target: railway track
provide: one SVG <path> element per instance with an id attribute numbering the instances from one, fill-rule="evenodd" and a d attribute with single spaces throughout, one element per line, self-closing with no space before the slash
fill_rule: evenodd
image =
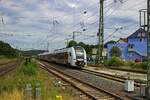
<path id="1" fill-rule="evenodd" d="M 103 77 L 109 79 L 123 83 L 126 83 L 124 82 L 128 79 L 126 78 L 113 75 L 100 72 L 98 72 L 86 69 L 83 69 L 82 72 L 83 72 L 95 75 L 99 77 Z M 142 85 L 140 84 L 144 84 L 138 81 L 134 80 L 134 84 L 136 87 L 140 87 Z"/>
<path id="2" fill-rule="evenodd" d="M 135 73 L 143 74 L 147 74 L 147 71 L 145 70 L 141 70 L 129 69 L 120 68 L 114 67 L 108 67 L 113 70 L 124 71 Z M 91 64 L 88 65 L 91 66 L 96 67 L 100 67 L 102 66 L 98 66 Z"/>
<path id="3" fill-rule="evenodd" d="M 76 88 L 81 91 L 86 95 L 93 100 L 126 100 L 129 98 L 126 98 L 112 92 L 110 92 L 106 90 L 101 88 L 89 83 L 88 81 L 86 82 L 81 79 L 77 78 L 72 75 L 70 75 L 56 67 L 54 67 L 44 62 L 40 63 L 42 62 L 38 63 L 41 65 L 43 69 L 51 73 L 52 73 L 58 77 L 59 77 L 65 81 L 69 83 Z"/>
<path id="4" fill-rule="evenodd" d="M 14 70 L 20 62 L 21 61 L 12 61 L 12 62 L 1 64 L 0 65 L 0 76 L 3 76 L 10 72 Z"/>

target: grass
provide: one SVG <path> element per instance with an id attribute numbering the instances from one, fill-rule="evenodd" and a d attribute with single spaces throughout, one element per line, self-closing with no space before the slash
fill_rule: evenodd
<path id="1" fill-rule="evenodd" d="M 56 79 L 57 78 L 52 75 L 49 74 L 43 70 L 39 69 L 39 65 L 32 61 L 31 63 L 25 63 L 25 62 L 20 65 L 14 73 L 11 73 L 8 75 L 0 78 L 0 100 L 23 100 L 25 95 L 25 92 L 26 84 L 31 84 L 33 89 L 34 90 L 35 90 L 36 84 L 38 83 L 40 84 L 41 92 L 41 96 L 42 100 L 61 100 L 61 96 L 62 96 L 62 100 L 77 100 L 77 98 L 75 97 L 73 97 L 72 92 L 74 90 L 70 89 L 62 89 L 62 87 L 58 87 L 53 83 L 57 83 Z M 33 92 L 33 95 L 35 91 L 31 91 Z"/>
<path id="2" fill-rule="evenodd" d="M 14 91 L 7 93 L 9 92 L 6 92 L 2 93 L 0 99 L 1 97 L 1 100 L 23 100 L 23 92 L 18 90 L 12 90 Z M 3 98 L 4 99 L 2 99 L 2 98 Z"/>

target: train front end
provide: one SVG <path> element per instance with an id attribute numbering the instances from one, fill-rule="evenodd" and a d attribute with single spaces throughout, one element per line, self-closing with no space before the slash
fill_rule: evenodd
<path id="1" fill-rule="evenodd" d="M 76 66 L 80 67 L 81 68 L 87 65 L 86 53 L 84 49 L 85 48 L 79 47 L 81 46 L 77 46 L 75 47 L 74 48 L 74 49 L 76 57 L 76 63 L 75 61 Z"/>

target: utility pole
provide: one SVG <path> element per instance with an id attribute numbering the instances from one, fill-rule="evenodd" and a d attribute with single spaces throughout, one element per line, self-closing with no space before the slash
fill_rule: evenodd
<path id="1" fill-rule="evenodd" d="M 98 57 L 97 62 L 98 64 L 100 60 L 102 63 L 103 58 L 103 54 L 102 56 L 104 45 L 104 18 L 103 13 L 104 11 L 103 10 L 104 6 L 103 8 L 104 4 L 104 0 L 100 0 L 100 9 L 99 22 L 98 36 L 99 41 L 97 42 L 99 42 L 98 45 L 98 54 L 97 57 L 98 55 L 97 59 Z"/>
<path id="2" fill-rule="evenodd" d="M 49 50 L 49 42 L 47 42 L 47 53 Z"/>
<path id="3" fill-rule="evenodd" d="M 4 20 L 2 16 L 1 17 L 1 21 L 4 26 Z"/>
<path id="4" fill-rule="evenodd" d="M 75 40 L 75 33 L 83 33 L 79 31 L 73 31 L 73 35 L 72 38 L 74 42 Z"/>
<path id="5" fill-rule="evenodd" d="M 97 59 L 97 63 L 101 63 L 100 62 L 102 63 L 104 59 L 103 55 L 104 45 L 104 1 L 106 0 L 100 0 L 100 8 L 99 12 L 100 10 L 99 19 L 99 23 L 98 36 L 98 46 Z M 122 3 L 123 3 L 123 0 L 118 0 L 119 1 Z M 115 4 L 117 1 L 117 0 L 114 0 Z"/>
<path id="6" fill-rule="evenodd" d="M 73 32 L 73 38 L 72 36 L 74 42 L 75 40 L 75 32 Z"/>
<path id="7" fill-rule="evenodd" d="M 150 0 L 147 0 L 147 56 L 148 60 L 147 73 L 147 96 L 149 100 L 150 98 Z"/>
<path id="8" fill-rule="evenodd" d="M 67 48 L 69 43 L 69 39 L 72 39 L 73 38 L 67 38 L 65 39 L 66 43 L 65 41 L 66 46 Z"/>
<path id="9" fill-rule="evenodd" d="M 57 32 L 57 25 L 60 23 L 55 19 L 53 17 L 53 24 L 54 34 L 58 33 Z"/>
<path id="10" fill-rule="evenodd" d="M 69 43 L 69 39 L 67 38 L 66 40 L 67 44 L 66 42 L 67 46 L 65 47 L 67 47 Z"/>

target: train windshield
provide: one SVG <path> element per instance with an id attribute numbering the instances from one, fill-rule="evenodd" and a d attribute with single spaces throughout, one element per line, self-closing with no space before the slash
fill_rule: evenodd
<path id="1" fill-rule="evenodd" d="M 84 49 L 81 47 L 74 47 L 75 49 L 75 51 L 77 59 L 84 59 Z"/>

